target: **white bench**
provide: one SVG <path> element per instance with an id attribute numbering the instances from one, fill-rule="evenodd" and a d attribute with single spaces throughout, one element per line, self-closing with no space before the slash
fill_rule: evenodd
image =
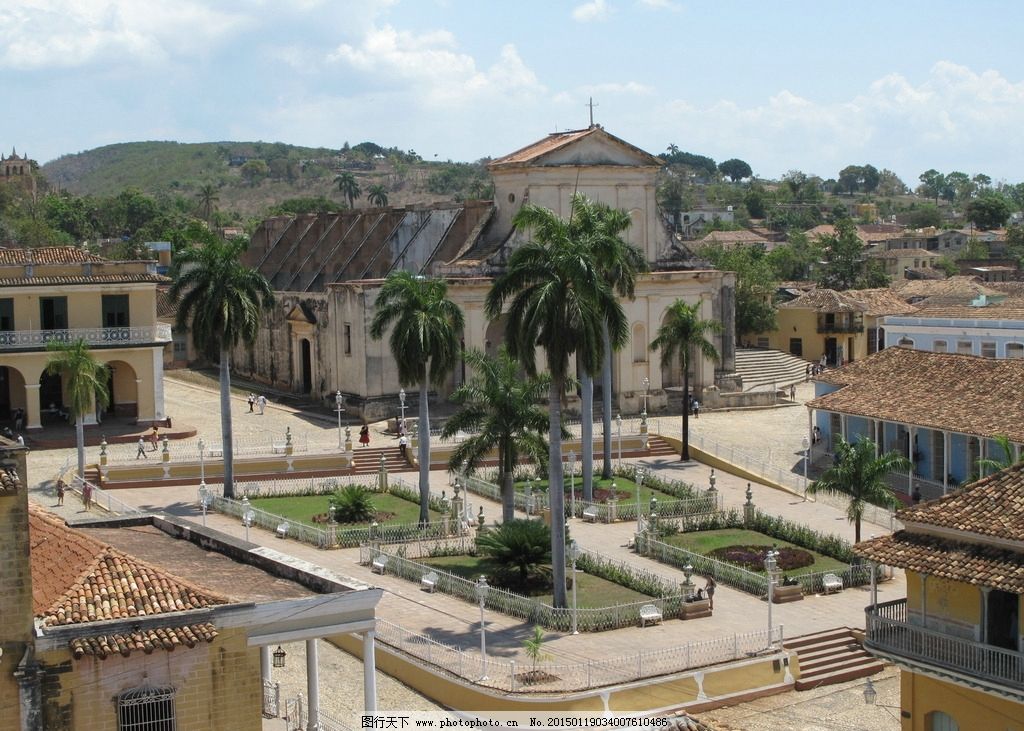
<path id="1" fill-rule="evenodd" d="M 282 522 L 276 527 L 275 532 L 279 538 L 286 538 L 289 530 L 289 524 L 286 522 Z"/>
<path id="2" fill-rule="evenodd" d="M 655 605 L 649 604 L 641 607 L 640 612 L 640 617 L 641 627 L 645 627 L 647 623 L 656 624 L 662 622 L 663 616 L 662 611 Z"/>
<path id="3" fill-rule="evenodd" d="M 272 452 L 275 454 L 282 454 L 286 453 L 287 449 L 287 443 L 273 443 L 272 446 Z"/>
<path id="4" fill-rule="evenodd" d="M 835 574 L 830 573 L 824 575 L 822 581 L 823 590 L 826 595 L 834 591 L 838 592 L 843 590 L 843 583 L 841 577 Z"/>
<path id="5" fill-rule="evenodd" d="M 421 588 L 431 593 L 434 592 L 439 577 L 436 572 L 431 572 L 421 577 Z"/>
<path id="6" fill-rule="evenodd" d="M 388 556 L 384 555 L 379 555 L 372 561 L 371 570 L 372 573 L 378 573 L 382 575 L 385 573 L 385 569 L 388 561 Z"/>
<path id="7" fill-rule="evenodd" d="M 585 508 L 582 514 L 582 517 L 585 522 L 589 522 L 593 523 L 597 521 L 598 516 L 598 512 L 596 508 L 592 506 L 588 506 L 590 507 Z"/>

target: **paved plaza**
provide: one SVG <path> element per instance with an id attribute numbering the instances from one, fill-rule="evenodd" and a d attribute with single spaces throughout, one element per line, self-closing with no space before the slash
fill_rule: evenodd
<path id="1" fill-rule="evenodd" d="M 479 607 L 446 595 L 421 592 L 419 585 L 389 575 L 381 576 L 358 564 L 358 549 L 320 550 L 253 527 L 249 531 L 249 540 L 386 590 L 378 612 L 382 618 L 474 653 L 479 647 Z M 720 585 L 716 594 L 714 617 L 688 621 L 672 620 L 656 626 L 574 636 L 550 632 L 544 649 L 556 663 L 621 656 L 767 628 L 767 603 L 748 594 Z M 806 422 L 806 409 L 798 406 L 775 409 L 703 414 L 691 427 L 760 451 L 780 465 L 790 458 L 793 466 Z M 783 624 L 787 638 L 841 626 L 862 627 L 869 590 L 856 588 L 826 597 L 809 595 L 804 601 L 774 606 L 774 624 Z M 241 439 L 260 439 L 269 434 L 308 433 L 311 445 L 336 443 L 337 425 L 331 418 L 311 416 L 291 407 L 271 404 L 262 416 L 249 413 L 244 397 L 233 399 L 235 429 Z M 841 511 L 757 483 L 751 485 L 754 502 L 759 509 L 853 541 L 853 529 Z M 583 548 L 647 569 L 672 582 L 681 583 L 684 578 L 680 570 L 636 555 L 628 548 L 635 523 L 589 524 L 573 519 L 570 530 Z M 168 412 L 185 416 L 207 440 L 219 438 L 219 395 L 213 390 L 167 378 L 165 388 Z M 114 496 L 138 508 L 165 512 L 201 522 L 195 485 L 117 490 Z M 33 500 L 69 518 L 82 517 L 80 502 L 72 495 L 59 510 L 48 488 L 54 474 L 75 450 L 64 449 L 29 453 L 29 468 Z M 488 611 L 488 653 L 496 659 L 526 660 L 522 643 L 533 630 L 529 623 Z M 706 488 L 711 471 L 706 465 L 665 457 L 631 460 L 662 477 L 683 480 Z M 434 704 L 388 678 L 379 678 L 382 709 L 432 708 Z M 747 481 L 718 472 L 717 485 L 728 508 L 744 504 Z M 212 513 L 207 516 L 208 526 L 242 539 L 247 529 L 236 519 Z M 893 580 L 878 586 L 881 601 L 906 596 L 903 574 L 898 571 Z M 482 505 L 489 522 L 500 515 L 500 505 L 471 494 L 472 511 Z M 330 662 L 342 684 L 347 665 L 359 662 L 341 653 Z M 451 491 L 445 471 L 431 473 L 432 492 Z M 359 711 L 333 705 L 340 694 L 324 692 L 325 710 L 338 714 Z M 373 433 L 374 446 L 394 442 L 378 424 Z M 302 688 L 300 648 L 295 648 L 296 692 Z M 670 435 L 679 418 L 663 418 L 656 425 Z M 886 532 L 882 526 L 864 525 L 864 535 Z M 807 385 L 800 387 L 798 398 L 811 395 Z M 98 454 L 93 449 L 87 459 L 94 462 Z M 324 675 L 325 686 L 334 682 Z M 413 483 L 414 473 L 404 477 Z"/>

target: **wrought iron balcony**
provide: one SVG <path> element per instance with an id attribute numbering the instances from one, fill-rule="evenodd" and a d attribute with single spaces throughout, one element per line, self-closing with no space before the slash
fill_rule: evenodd
<path id="1" fill-rule="evenodd" d="M 857 318 L 850 320 L 838 319 L 829 323 L 824 317 L 818 318 L 817 329 L 817 333 L 860 333 L 864 331 L 864 325 L 862 318 Z"/>
<path id="2" fill-rule="evenodd" d="M 142 346 L 170 342 L 172 338 L 171 326 L 163 322 L 154 326 L 133 327 L 86 328 L 51 330 L 21 330 L 0 332 L 0 351 L 29 350 L 44 350 L 50 342 L 73 342 L 82 338 L 89 346 L 101 347 Z"/>
<path id="3" fill-rule="evenodd" d="M 1024 653 L 1012 651 L 908 623 L 906 599 L 902 599 L 866 607 L 866 627 L 865 648 L 874 653 L 906 664 L 946 675 L 973 680 L 983 686 L 992 687 L 1024 697 Z"/>

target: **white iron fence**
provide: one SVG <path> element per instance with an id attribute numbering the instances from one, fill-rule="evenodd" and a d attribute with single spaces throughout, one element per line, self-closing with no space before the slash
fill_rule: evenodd
<path id="1" fill-rule="evenodd" d="M 168 342 L 172 339 L 171 326 L 167 324 L 159 324 L 154 326 L 138 327 L 119 327 L 5 331 L 0 333 L 0 350 L 6 350 L 46 348 L 50 342 L 66 343 L 83 340 L 90 345 L 142 345 L 163 342 Z"/>
<path id="2" fill-rule="evenodd" d="M 67 488 L 81 498 L 84 493 L 85 486 L 88 485 L 90 489 L 90 504 L 98 507 L 113 515 L 140 515 L 145 513 L 136 507 L 125 503 L 112 495 L 110 491 L 106 491 L 74 474 Z"/>

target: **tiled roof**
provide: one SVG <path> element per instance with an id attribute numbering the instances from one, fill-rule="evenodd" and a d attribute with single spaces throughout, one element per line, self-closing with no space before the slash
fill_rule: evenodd
<path id="1" fill-rule="evenodd" d="M 907 303 L 894 294 L 890 288 L 872 288 L 874 289 L 847 290 L 842 293 L 846 297 L 862 304 L 867 308 L 865 312 L 868 316 L 880 316 L 887 315 L 908 314 L 916 311 L 917 307 Z"/>
<path id="2" fill-rule="evenodd" d="M 171 301 L 167 287 L 158 287 L 156 295 L 156 313 L 158 318 L 169 319 L 175 318 L 177 313 L 177 306 Z"/>
<path id="3" fill-rule="evenodd" d="M 980 278 L 973 276 L 958 275 L 941 280 L 912 280 L 904 279 L 895 281 L 889 286 L 902 299 L 909 301 L 931 297 L 943 297 L 953 302 L 957 301 L 968 302 L 981 294 L 999 296 L 1001 292 L 982 282 Z"/>
<path id="4" fill-rule="evenodd" d="M 83 250 L 79 247 L 66 246 L 62 247 L 14 248 L 0 248 L 0 265 L 51 264 L 59 264 L 93 262 L 103 262 L 107 260 Z"/>
<path id="5" fill-rule="evenodd" d="M 0 467 L 0 491 L 7 492 L 17 492 L 20 487 L 20 481 L 19 477 L 15 471 Z"/>
<path id="6" fill-rule="evenodd" d="M 863 312 L 868 309 L 865 305 L 849 297 L 844 293 L 830 289 L 818 288 L 810 291 L 789 302 L 779 305 L 779 309 L 812 309 L 819 312 L 831 313 L 846 312 Z"/>
<path id="7" fill-rule="evenodd" d="M 856 225 L 855 230 L 858 238 L 864 243 L 888 240 L 888 239 L 900 237 L 899 227 L 894 228 L 888 224 L 870 226 L 862 225 Z M 822 237 L 836 235 L 836 226 L 829 224 L 821 224 L 805 231 L 805 235 L 809 238 Z"/>
<path id="8" fill-rule="evenodd" d="M 533 162 L 547 154 L 592 135 L 597 135 L 605 137 L 625 147 L 647 159 L 649 165 L 662 166 L 664 162 L 645 151 L 607 132 L 597 124 L 586 129 L 552 133 L 540 140 L 509 154 L 493 160 L 487 165 L 489 169 L 520 166 Z"/>
<path id="9" fill-rule="evenodd" d="M 919 303 L 915 317 L 944 319 L 983 320 L 1019 320 L 1024 321 L 1024 298 L 1018 297 L 1013 297 L 999 302 L 989 303 L 983 306 L 974 306 L 967 304 L 948 304 L 941 298 L 934 299 L 930 298 Z"/>
<path id="10" fill-rule="evenodd" d="M 996 282 L 988 283 L 987 286 L 1002 293 L 1006 294 L 1012 297 L 1020 297 L 1024 298 L 1024 281 L 1007 281 L 1003 282 Z"/>
<path id="11" fill-rule="evenodd" d="M 894 534 L 859 543 L 853 548 L 857 554 L 875 562 L 953 581 L 992 588 L 1024 595 L 1024 554 L 977 544 L 952 541 L 948 539 L 903 530 Z"/>
<path id="12" fill-rule="evenodd" d="M 741 230 L 721 231 L 717 230 L 709 233 L 698 241 L 701 244 L 709 244 L 713 243 L 724 244 L 768 244 L 772 242 L 760 235 L 751 231 L 745 230 Z"/>
<path id="13" fill-rule="evenodd" d="M 100 284 L 107 283 L 166 283 L 172 281 L 167 277 L 156 274 L 142 272 L 126 274 L 107 274 L 87 276 L 82 275 L 66 276 L 49 276 L 6 278 L 0 278 L 0 287 L 52 285 Z"/>
<path id="14" fill-rule="evenodd" d="M 147 655 L 158 649 L 170 651 L 182 646 L 192 648 L 201 641 L 210 642 L 219 634 L 212 623 L 200 623 L 189 625 L 149 629 L 128 633 L 115 633 L 75 638 L 69 644 L 75 660 L 87 655 L 105 658 L 116 653 L 126 657 L 134 651 L 142 651 Z"/>
<path id="15" fill-rule="evenodd" d="M 895 259 L 911 257 L 918 257 L 939 258 L 940 254 L 917 248 L 910 249 L 897 249 L 875 250 L 868 252 L 868 257 L 883 259 Z"/>
<path id="16" fill-rule="evenodd" d="M 148 616 L 208 607 L 226 603 L 226 599 L 197 587 L 66 526 L 57 519 L 37 509 L 30 509 L 29 518 L 33 588 L 33 610 L 44 626 L 58 626 Z M 183 625 L 143 631 L 129 635 L 90 636 L 87 631 L 71 647 L 76 653 L 99 654 L 103 647 L 117 647 L 119 652 L 181 644 L 192 646 L 196 637 L 210 641 L 216 634 L 216 630 L 199 625 Z"/>
<path id="17" fill-rule="evenodd" d="M 934 353 L 893 346 L 854 363 L 824 373 L 815 380 L 842 387 L 807 403 L 808 407 L 929 428 L 982 436 L 1007 435 L 1013 442 L 1024 443 L 1024 406 L 1020 400 L 1019 384 L 1024 382 L 1024 359 L 999 359 L 948 353 Z"/>

